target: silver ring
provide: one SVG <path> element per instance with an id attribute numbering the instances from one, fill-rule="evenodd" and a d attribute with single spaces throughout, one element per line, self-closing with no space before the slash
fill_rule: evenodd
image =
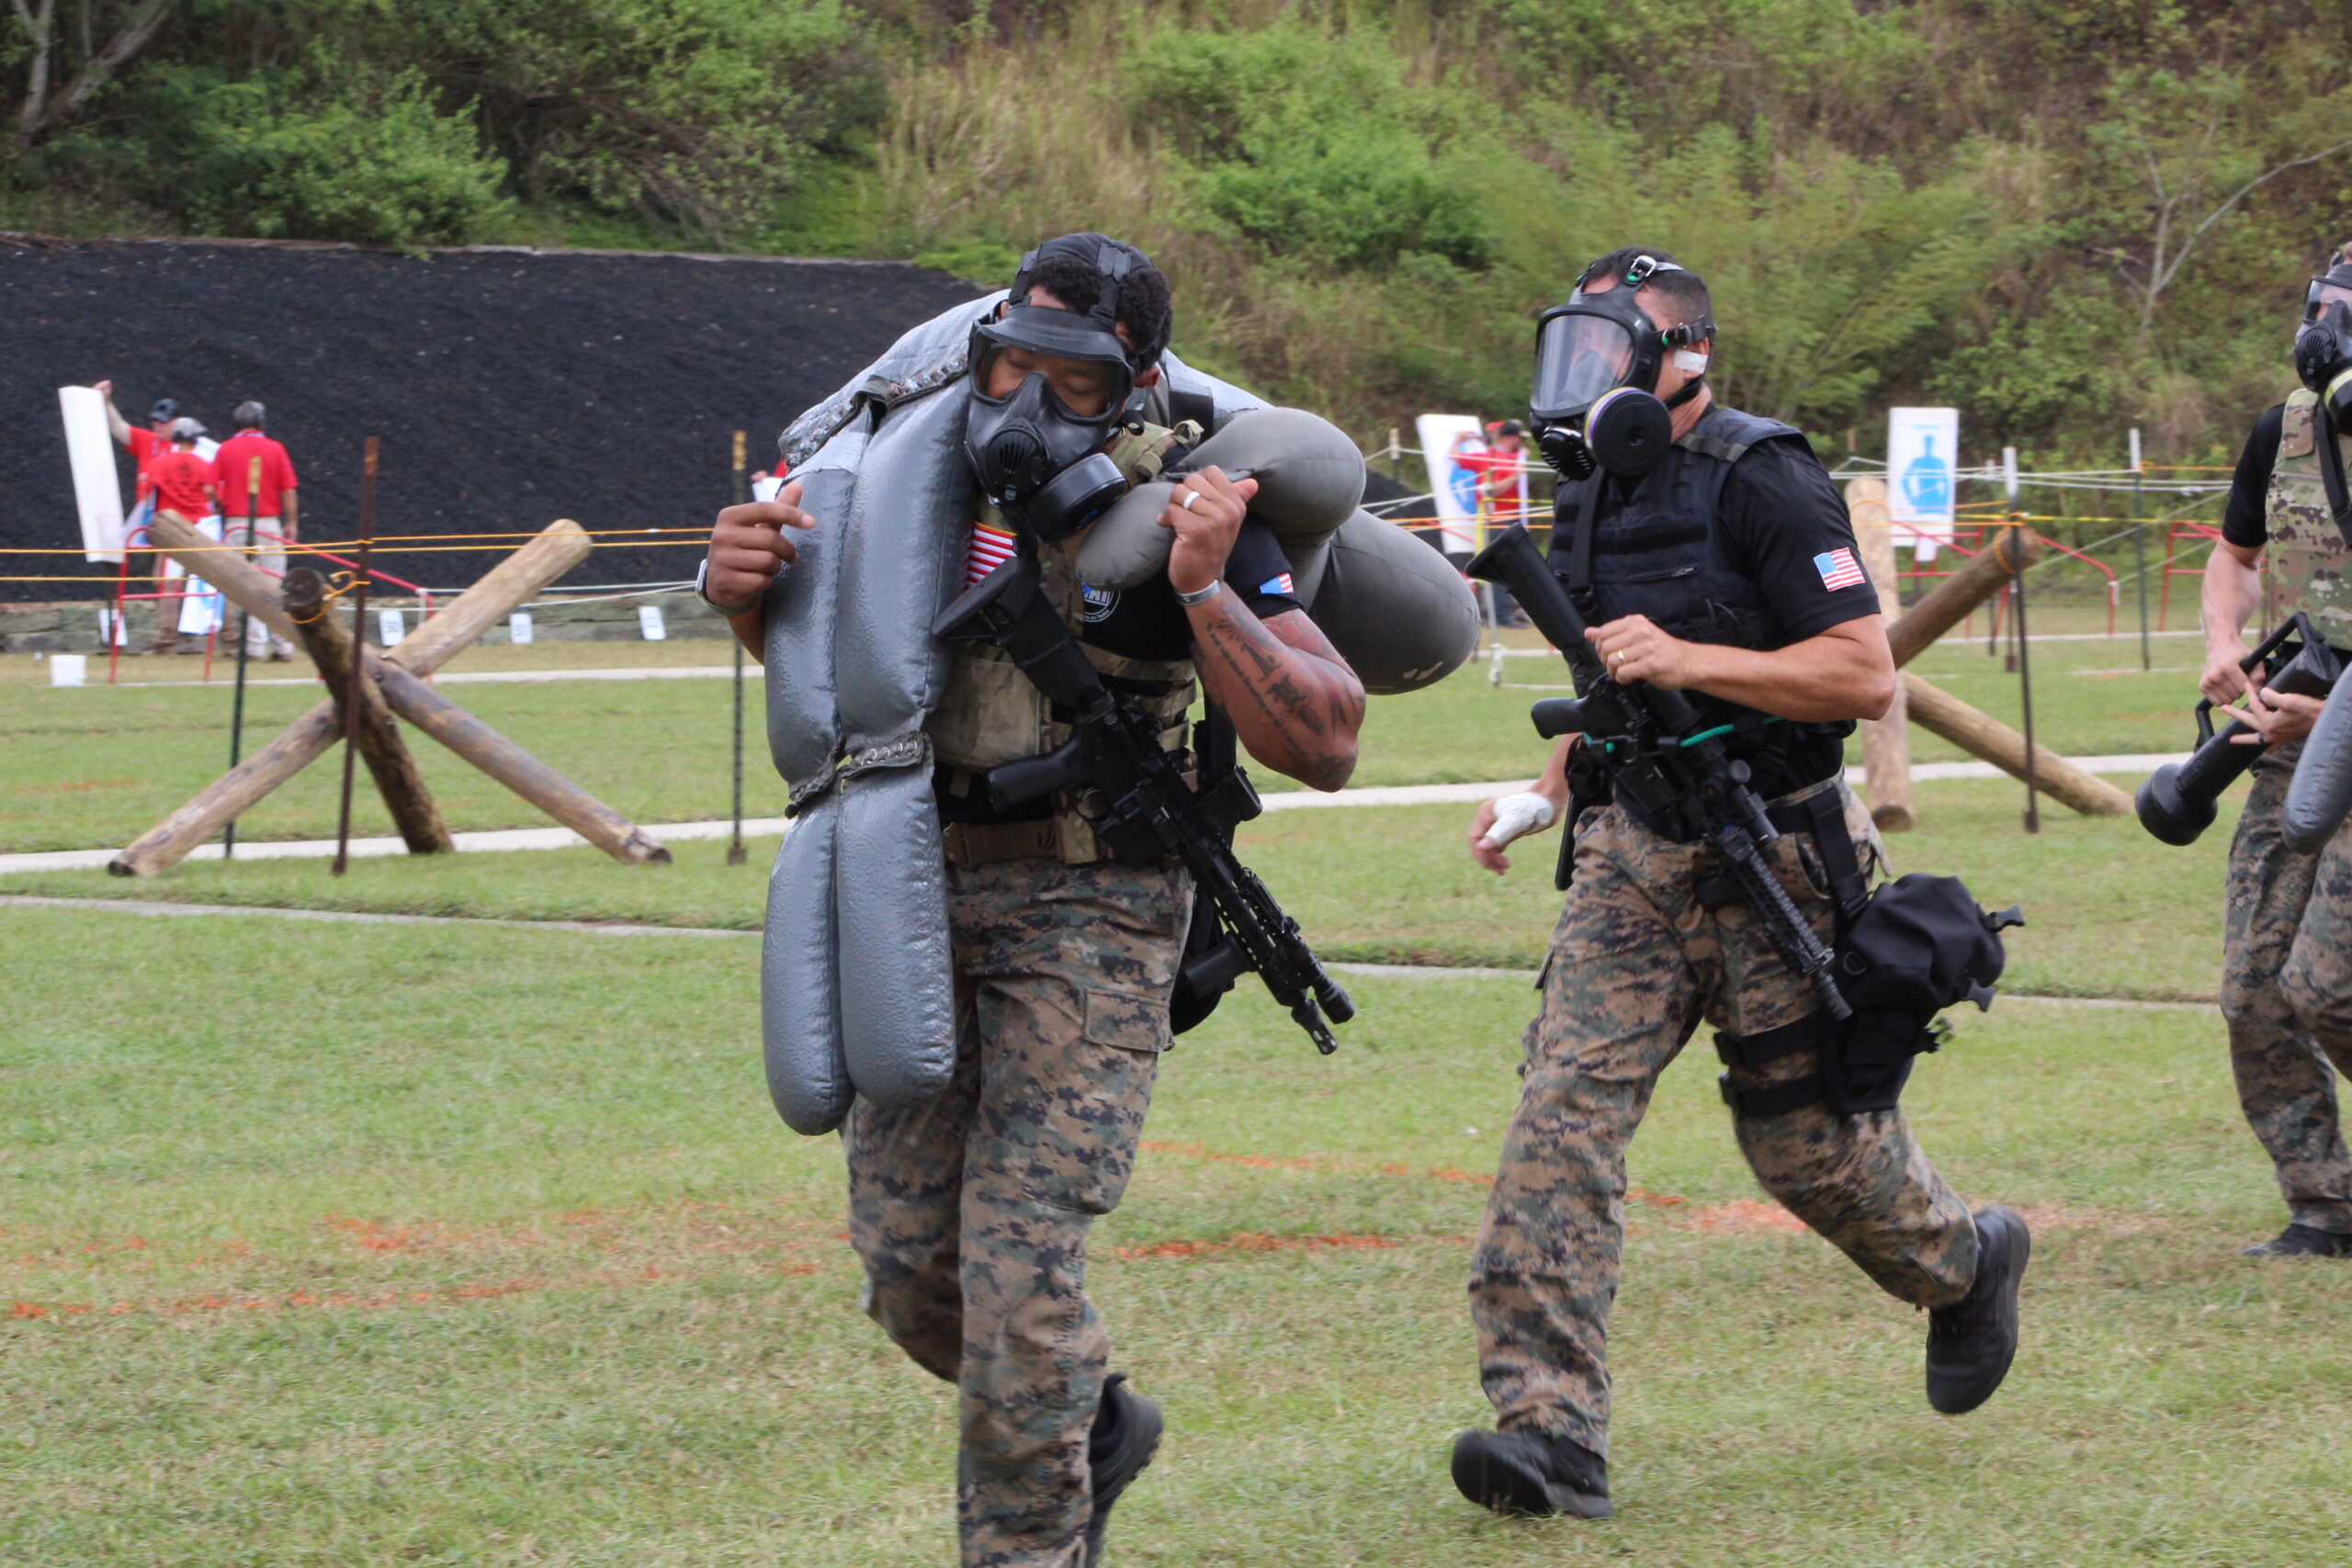
<path id="1" fill-rule="evenodd" d="M 1192 511 L 1195 502 L 1199 499 L 1200 491 L 1186 489 L 1182 493 L 1182 508 L 1188 512 Z"/>

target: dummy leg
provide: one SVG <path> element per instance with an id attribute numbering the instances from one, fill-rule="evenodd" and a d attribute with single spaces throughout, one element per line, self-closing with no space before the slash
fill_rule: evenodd
<path id="1" fill-rule="evenodd" d="M 2318 857 L 2297 854 L 2282 843 L 2278 824 L 2295 755 L 2268 752 L 2254 765 L 2254 786 L 2233 840 L 2228 872 L 2221 1007 L 2229 1030 L 2232 1069 L 2245 1118 L 2272 1161 L 2291 1223 L 2337 1234 L 2352 1233 L 2352 1161 L 2339 1130 L 2335 1074 L 2297 1009 L 2303 1003 L 2322 1021 L 2343 1016 L 2341 957 L 2307 951 L 2298 936 L 2313 898 L 2315 874 L 2322 862 L 2330 863 L 2341 880 L 2344 849 L 2334 842 Z M 2323 919 L 2342 939 L 2340 914 Z M 2291 993 L 2286 977 L 2291 966 L 2298 978 Z M 2338 987 L 2333 1007 L 2324 987 Z"/>
<path id="2" fill-rule="evenodd" d="M 1696 1027 L 1702 981 L 1671 919 L 1651 898 L 1656 890 L 1688 881 L 1688 848 L 1666 845 L 1652 856 L 1656 877 L 1647 892 L 1603 846 L 1636 840 L 1613 812 L 1587 831 L 1578 846 L 1575 880 L 1545 966 L 1542 1010 L 1526 1032 L 1523 1082 L 1473 1259 L 1469 1293 L 1485 1392 L 1497 1410 L 1498 1430 L 1568 1438 L 1605 1459 L 1610 1397 L 1605 1355 L 1607 1318 L 1618 1282 L 1625 1190 L 1624 1153 L 1662 1071 Z"/>

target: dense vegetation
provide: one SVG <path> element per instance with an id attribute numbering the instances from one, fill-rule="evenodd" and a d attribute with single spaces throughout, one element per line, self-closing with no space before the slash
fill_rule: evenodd
<path id="1" fill-rule="evenodd" d="M 1369 442 L 1424 407 L 1510 411 L 1523 397 L 1530 312 L 1559 297 L 1583 259 L 1628 237 L 1673 248 L 1711 277 L 1725 329 L 1719 379 L 1740 404 L 1801 421 L 1835 446 L 1895 400 L 1958 403 L 1972 452 L 2015 441 L 2034 459 L 2120 462 L 2123 429 L 2143 424 L 2158 461 L 2230 457 L 2251 412 L 2278 395 L 2301 280 L 2327 247 L 2352 235 L 2352 0 L 13 0 L 0 25 L 0 76 L 12 114 L 0 138 L 0 223 L 67 231 L 169 231 L 342 238 L 400 244 L 496 240 L 913 255 L 991 281 L 1041 232 L 1095 225 L 1144 243 L 1177 280 L 1182 347 L 1211 366 L 1334 412 Z"/>

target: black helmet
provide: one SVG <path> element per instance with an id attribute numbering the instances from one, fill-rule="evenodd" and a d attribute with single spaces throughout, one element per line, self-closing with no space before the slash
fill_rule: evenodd
<path id="1" fill-rule="evenodd" d="M 166 397 L 157 400 L 150 410 L 148 417 L 150 424 L 162 423 L 176 419 L 182 411 L 175 399 Z"/>

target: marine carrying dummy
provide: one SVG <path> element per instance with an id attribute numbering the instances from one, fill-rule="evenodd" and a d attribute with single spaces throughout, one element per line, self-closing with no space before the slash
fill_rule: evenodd
<path id="1" fill-rule="evenodd" d="M 950 652 L 929 629 L 957 590 L 980 497 L 962 446 L 967 350 L 974 320 L 1003 299 L 1001 293 L 953 310 L 910 332 L 863 375 L 793 423 L 778 442 L 812 521 L 766 594 L 764 663 L 771 755 L 789 788 L 793 820 L 771 874 L 763 958 L 764 1059 L 771 1095 L 785 1122 L 805 1134 L 836 1128 L 857 1094 L 888 1107 L 921 1101 L 944 1089 L 954 1065 L 956 1013 L 942 839 L 926 721 L 946 688 Z M 1145 417 L 1166 424 L 1189 416 L 1214 432 L 1170 472 L 1214 464 L 1261 481 L 1250 508 L 1277 532 L 1309 613 L 1372 692 L 1395 693 L 1428 685 L 1460 666 L 1474 650 L 1478 623 L 1468 588 L 1444 558 L 1396 526 L 1360 511 L 1363 461 L 1344 435 L 1313 416 L 1267 404 L 1167 355 Z M 1170 536 L 1157 523 L 1170 483 L 1143 484 L 1103 513 L 1080 546 L 1080 576 L 1103 587 L 1130 587 L 1164 570 Z"/>

